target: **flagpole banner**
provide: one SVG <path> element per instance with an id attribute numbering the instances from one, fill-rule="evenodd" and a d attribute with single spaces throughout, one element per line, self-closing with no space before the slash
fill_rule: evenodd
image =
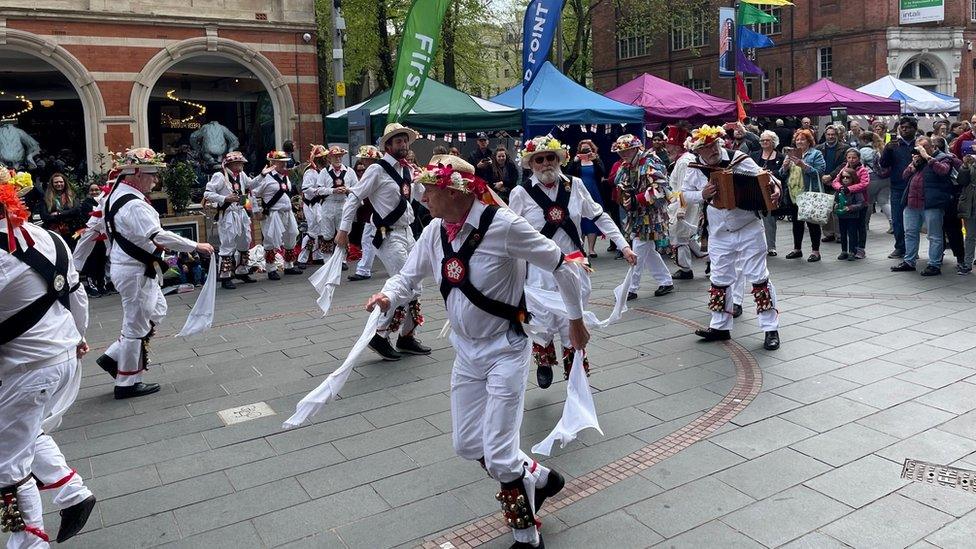
<path id="1" fill-rule="evenodd" d="M 910 24 L 928 22 L 938 22 L 944 20 L 945 10 L 944 0 L 899 0 L 899 23 L 903 25 Z"/>
<path id="2" fill-rule="evenodd" d="M 390 97 L 387 123 L 398 122 L 408 113 L 419 97 L 434 59 L 440 39 L 442 22 L 451 0 L 415 0 L 408 13 L 397 56 L 397 65 Z"/>
<path id="3" fill-rule="evenodd" d="M 557 21 L 561 16 L 564 0 L 531 0 L 526 9 L 523 24 L 523 96 L 534 79 L 538 71 L 547 60 L 557 27 Z"/>
<path id="4" fill-rule="evenodd" d="M 731 7 L 721 7 L 719 10 L 719 78 L 732 78 L 734 75 L 734 65 L 735 17 L 735 9 Z"/>

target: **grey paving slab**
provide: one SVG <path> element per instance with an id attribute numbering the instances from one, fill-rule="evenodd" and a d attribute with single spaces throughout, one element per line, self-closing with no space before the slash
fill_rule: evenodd
<path id="1" fill-rule="evenodd" d="M 715 479 L 703 478 L 662 493 L 626 508 L 627 512 L 652 529 L 665 537 L 671 537 L 710 521 L 752 503 L 754 499 Z"/>
<path id="2" fill-rule="evenodd" d="M 850 365 L 843 368 L 831 371 L 831 374 L 836 377 L 862 384 L 868 384 L 888 378 L 910 370 L 909 367 L 898 364 L 891 363 L 880 359 L 873 359 Z"/>
<path id="3" fill-rule="evenodd" d="M 105 524 L 109 526 L 156 514 L 201 501 L 231 493 L 235 491 L 222 471 L 161 486 L 111 499 L 101 504 Z"/>
<path id="4" fill-rule="evenodd" d="M 336 533 L 349 548 L 392 547 L 415 539 L 428 533 L 459 524 L 475 516 L 453 496 L 446 494 L 437 496 L 384 512 L 372 517 L 337 528 Z"/>
<path id="5" fill-rule="evenodd" d="M 872 406 L 879 409 L 889 408 L 900 403 L 923 395 L 930 392 L 930 388 L 894 378 L 888 378 L 851 390 L 844 394 L 846 398 Z"/>
<path id="6" fill-rule="evenodd" d="M 658 398 L 637 407 L 643 411 L 662 420 L 671 420 L 708 409 L 721 400 L 721 396 L 701 388 L 694 388 L 671 395 Z"/>
<path id="7" fill-rule="evenodd" d="M 367 516 L 375 515 L 388 509 L 387 504 L 368 486 L 360 486 L 356 488 L 310 501 L 258 517 L 252 521 L 266 546 L 276 546 L 314 534 L 326 532 L 342 524 L 346 524 Z"/>
<path id="8" fill-rule="evenodd" d="M 658 494 L 663 491 L 661 486 L 640 476 L 635 476 L 630 479 L 616 483 L 608 488 L 589 497 L 582 501 L 570 505 L 556 512 L 554 516 L 564 523 L 570 526 L 576 526 Z M 492 500 L 492 511 L 496 504 Z"/>
<path id="9" fill-rule="evenodd" d="M 899 494 L 956 517 L 960 517 L 976 509 L 976 497 L 971 493 L 960 490 L 948 489 L 944 487 L 931 485 L 924 483 L 912 482 L 898 490 Z"/>
<path id="10" fill-rule="evenodd" d="M 850 512 L 851 508 L 808 488 L 800 486 L 779 493 L 774 497 L 764 499 L 725 516 L 720 520 L 768 547 L 775 547 L 797 538 L 839 518 Z"/>
<path id="11" fill-rule="evenodd" d="M 628 514 L 622 511 L 615 511 L 597 518 L 578 526 L 572 527 L 545 538 L 546 546 L 577 547 L 585 547 L 608 546 L 618 548 L 644 548 L 664 538 Z"/>
<path id="12" fill-rule="evenodd" d="M 900 478 L 901 465 L 874 455 L 868 455 L 860 459 L 828 471 L 821 475 L 806 481 L 804 485 L 855 508 L 859 508 L 888 494 L 911 482 Z"/>
<path id="13" fill-rule="evenodd" d="M 713 437 L 711 441 L 746 458 L 751 459 L 817 434 L 813 431 L 779 418 L 774 417 Z"/>
<path id="14" fill-rule="evenodd" d="M 757 422 L 767 418 L 779 415 L 802 406 L 801 402 L 784 397 L 772 392 L 768 392 L 764 391 L 757 395 L 747 408 L 735 416 L 731 421 L 735 425 L 742 426 Z M 766 383 L 764 378 L 764 389 L 768 389 Z"/>
<path id="15" fill-rule="evenodd" d="M 877 452 L 878 455 L 899 463 L 908 458 L 943 464 L 950 463 L 976 451 L 976 440 L 963 438 L 937 429 L 930 429 L 901 441 Z"/>
<path id="16" fill-rule="evenodd" d="M 765 546 L 760 544 L 718 520 L 714 520 L 705 524 L 662 542 L 655 546 L 656 549 L 697 549 L 705 547 L 720 549 L 759 549 Z"/>
<path id="17" fill-rule="evenodd" d="M 952 520 L 951 516 L 926 506 L 897 494 L 891 494 L 868 505 L 822 528 L 822 532 L 853 547 L 906 547 L 941 528 Z"/>
<path id="18" fill-rule="evenodd" d="M 707 440 L 696 443 L 679 453 L 641 472 L 642 476 L 650 480 L 655 484 L 664 488 L 669 489 L 734 466 L 744 461 L 742 457 L 719 446 Z"/>
<path id="19" fill-rule="evenodd" d="M 916 399 L 919 402 L 956 414 L 962 414 L 971 410 L 976 409 L 976 384 L 964 382 L 959 382 L 947 387 L 932 392 Z"/>
<path id="20" fill-rule="evenodd" d="M 907 401 L 856 421 L 860 424 L 892 435 L 903 439 L 936 426 L 953 418 L 951 413 L 913 401 Z"/>
<path id="21" fill-rule="evenodd" d="M 334 493 L 340 492 L 409 470 L 417 467 L 399 448 L 386 451 L 356 459 L 342 462 L 335 465 L 317 469 L 310 472 L 299 475 L 298 480 L 313 498 L 317 498 Z"/>
<path id="22" fill-rule="evenodd" d="M 897 438 L 855 423 L 851 423 L 820 434 L 816 436 L 791 445 L 792 448 L 830 465 L 837 467 L 880 449 L 898 442 Z"/>
<path id="23" fill-rule="evenodd" d="M 955 521 L 934 533 L 928 536 L 925 540 L 937 547 L 948 548 L 961 548 L 971 546 L 973 533 L 976 529 L 976 513 L 971 513 Z"/>
<path id="24" fill-rule="evenodd" d="M 782 546 L 782 549 L 847 549 L 852 546 L 843 543 L 820 532 L 815 532 L 810 533 Z"/>
<path id="25" fill-rule="evenodd" d="M 790 448 L 782 448 L 717 473 L 714 477 L 758 500 L 766 498 L 803 482 L 810 478 L 830 470 L 829 465 L 806 456 Z"/>
<path id="26" fill-rule="evenodd" d="M 214 497 L 205 501 L 177 509 L 174 513 L 183 535 L 188 536 L 246 521 L 252 518 L 309 501 L 309 496 L 293 477 L 285 480 L 219 497 Z"/>
<path id="27" fill-rule="evenodd" d="M 196 535 L 191 535 L 179 541 L 163 545 L 163 549 L 188 549 L 204 547 L 218 549 L 239 549 L 247 547 L 262 547 L 263 543 L 254 526 L 249 522 L 241 522 Z"/>
<path id="28" fill-rule="evenodd" d="M 824 432 L 877 412 L 875 408 L 848 399 L 840 396 L 836 396 L 808 405 L 787 411 L 779 416 L 784 419 L 815 431 Z"/>

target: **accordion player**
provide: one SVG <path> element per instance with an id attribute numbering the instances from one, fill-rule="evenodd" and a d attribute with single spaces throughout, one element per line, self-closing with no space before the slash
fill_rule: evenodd
<path id="1" fill-rule="evenodd" d="M 712 171 L 709 177 L 710 183 L 714 184 L 717 190 L 716 194 L 710 203 L 714 208 L 727 210 L 736 209 L 759 212 L 770 212 L 776 209 L 778 205 L 771 199 L 776 184 L 774 179 L 768 171 L 764 171 L 754 176 L 734 172 L 730 169 Z"/>

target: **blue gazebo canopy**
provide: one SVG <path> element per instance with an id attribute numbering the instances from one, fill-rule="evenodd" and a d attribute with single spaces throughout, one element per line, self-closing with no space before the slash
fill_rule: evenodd
<path id="1" fill-rule="evenodd" d="M 524 107 L 528 126 L 551 126 L 563 124 L 611 124 L 642 123 L 644 118 L 644 109 L 616 101 L 588 89 L 559 72 L 551 63 L 547 62 L 542 67 L 525 95 Z M 516 108 L 522 108 L 522 83 L 492 98 L 491 101 Z"/>

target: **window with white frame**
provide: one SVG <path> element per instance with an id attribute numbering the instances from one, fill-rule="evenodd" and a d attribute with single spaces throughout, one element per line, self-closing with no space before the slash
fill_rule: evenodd
<path id="1" fill-rule="evenodd" d="M 972 0 L 971 3 L 970 18 L 972 22 L 976 22 L 976 0 Z"/>
<path id="2" fill-rule="evenodd" d="M 619 36 L 617 44 L 617 49 L 618 59 L 628 59 L 648 55 L 650 51 L 652 40 L 650 35 L 644 34 L 639 34 L 635 31 L 631 31 L 625 35 Z"/>
<path id="3" fill-rule="evenodd" d="M 671 30 L 671 47 L 673 51 L 703 47 L 708 43 L 708 28 L 709 22 L 704 13 L 700 13 L 692 18 L 691 24 L 680 26 L 673 26 Z"/>
<path id="4" fill-rule="evenodd" d="M 683 82 L 683 86 L 699 92 L 706 93 L 710 93 L 711 89 L 710 80 L 708 79 L 689 79 Z"/>
<path id="5" fill-rule="evenodd" d="M 777 18 L 776 22 L 758 23 L 750 25 L 750 28 L 755 31 L 767 35 L 782 34 L 782 7 L 766 6 L 753 6 L 753 7 Z M 973 0 L 975 4 L 976 0 Z"/>
<path id="6" fill-rule="evenodd" d="M 818 79 L 827 78 L 832 78 L 832 73 L 833 60 L 832 57 L 832 47 L 823 47 L 817 49 L 817 57 Z"/>

